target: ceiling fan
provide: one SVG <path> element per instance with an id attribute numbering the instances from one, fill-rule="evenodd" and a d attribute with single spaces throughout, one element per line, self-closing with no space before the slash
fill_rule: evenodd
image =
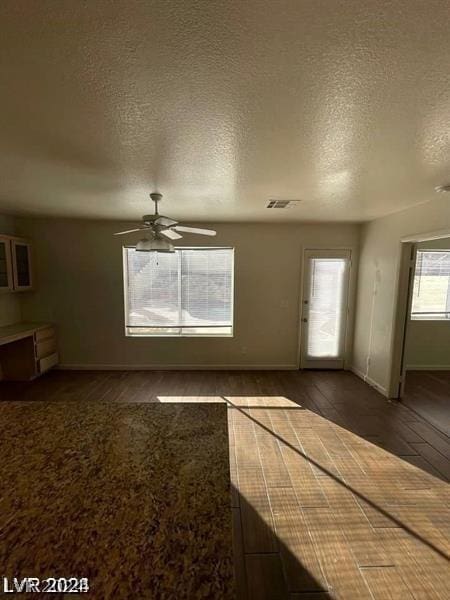
<path id="1" fill-rule="evenodd" d="M 158 204 L 162 199 L 162 194 L 154 192 L 149 194 L 155 205 L 155 213 L 152 215 L 144 215 L 142 218 L 142 224 L 137 228 L 116 233 L 113 235 L 124 235 L 139 231 L 151 233 L 150 237 L 146 237 L 138 241 L 136 245 L 136 251 L 175 252 L 174 245 L 170 242 L 183 238 L 178 232 L 212 236 L 216 236 L 216 231 L 212 230 L 179 225 L 177 221 L 173 219 L 159 214 L 158 209 Z"/>

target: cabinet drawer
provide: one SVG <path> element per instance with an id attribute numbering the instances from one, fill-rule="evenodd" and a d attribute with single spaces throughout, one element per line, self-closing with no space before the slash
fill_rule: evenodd
<path id="1" fill-rule="evenodd" d="M 35 332 L 35 338 L 37 343 L 47 339 L 49 338 L 56 337 L 56 331 L 54 327 L 47 327 L 47 328 L 39 330 Z"/>
<path id="2" fill-rule="evenodd" d="M 36 358 L 39 359 L 43 358 L 55 353 L 57 349 L 56 341 L 55 337 L 36 343 Z"/>
<path id="3" fill-rule="evenodd" d="M 52 354 L 39 360 L 38 363 L 39 373 L 43 373 L 56 365 L 57 365 L 59 359 L 58 354 L 59 353 L 54 353 Z"/>

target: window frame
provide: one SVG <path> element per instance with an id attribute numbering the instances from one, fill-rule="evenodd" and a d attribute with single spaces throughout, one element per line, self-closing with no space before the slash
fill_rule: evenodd
<path id="1" fill-rule="evenodd" d="M 412 278 L 410 307 L 409 316 L 409 320 L 419 322 L 431 322 L 450 323 L 450 312 L 443 311 L 434 313 L 430 312 L 413 312 L 414 292 L 414 285 L 416 276 L 418 260 L 418 253 L 428 253 L 437 252 L 450 254 L 450 249 L 442 248 L 417 248 L 414 264 L 414 270 Z M 449 294 L 450 284 L 450 274 L 448 277 L 448 285 L 447 294 Z"/>
<path id="2" fill-rule="evenodd" d="M 181 333 L 182 327 L 180 327 L 180 333 L 151 333 L 136 335 L 128 332 L 129 326 L 127 326 L 128 306 L 128 274 L 127 249 L 135 249 L 135 246 L 130 244 L 122 246 L 123 278 L 124 308 L 124 329 L 125 337 L 135 339 L 160 338 L 172 339 L 193 338 L 233 338 L 235 335 L 235 321 L 234 317 L 235 295 L 235 248 L 227 246 L 177 246 L 174 250 L 231 250 L 232 254 L 231 300 L 232 298 L 231 315 L 231 332 L 223 333 Z M 191 329 L 194 327 L 186 327 L 186 329 Z M 203 326 L 212 328 L 215 326 Z"/>

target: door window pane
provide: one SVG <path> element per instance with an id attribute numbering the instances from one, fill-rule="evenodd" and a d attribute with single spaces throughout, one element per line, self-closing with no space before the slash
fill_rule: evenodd
<path id="1" fill-rule="evenodd" d="M 313 258 L 310 262 L 310 278 L 309 315 L 307 349 L 307 355 L 311 358 L 322 358 L 326 357 L 335 358 L 341 356 L 341 337 L 343 318 L 344 285 L 345 281 L 346 259 L 340 258 Z"/>

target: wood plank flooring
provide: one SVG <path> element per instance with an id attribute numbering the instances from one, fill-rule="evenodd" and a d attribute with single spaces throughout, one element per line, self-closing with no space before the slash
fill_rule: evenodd
<path id="1" fill-rule="evenodd" d="M 408 371 L 406 376 L 405 394 L 402 403 L 418 413 L 435 427 L 448 436 L 450 436 L 450 420 L 449 416 L 450 394 L 450 371 Z"/>
<path id="2" fill-rule="evenodd" d="M 1 401 L 18 400 L 93 402 L 228 402 L 230 465 L 232 485 L 230 516 L 233 520 L 235 568 L 239 600 L 378 599 L 447 599 L 450 586 L 450 494 L 448 484 L 450 476 L 450 439 L 421 415 L 402 404 L 388 401 L 350 373 L 339 372 L 55 372 L 31 384 L 0 384 Z M 448 406 L 440 415 L 449 422 L 450 410 Z"/>

